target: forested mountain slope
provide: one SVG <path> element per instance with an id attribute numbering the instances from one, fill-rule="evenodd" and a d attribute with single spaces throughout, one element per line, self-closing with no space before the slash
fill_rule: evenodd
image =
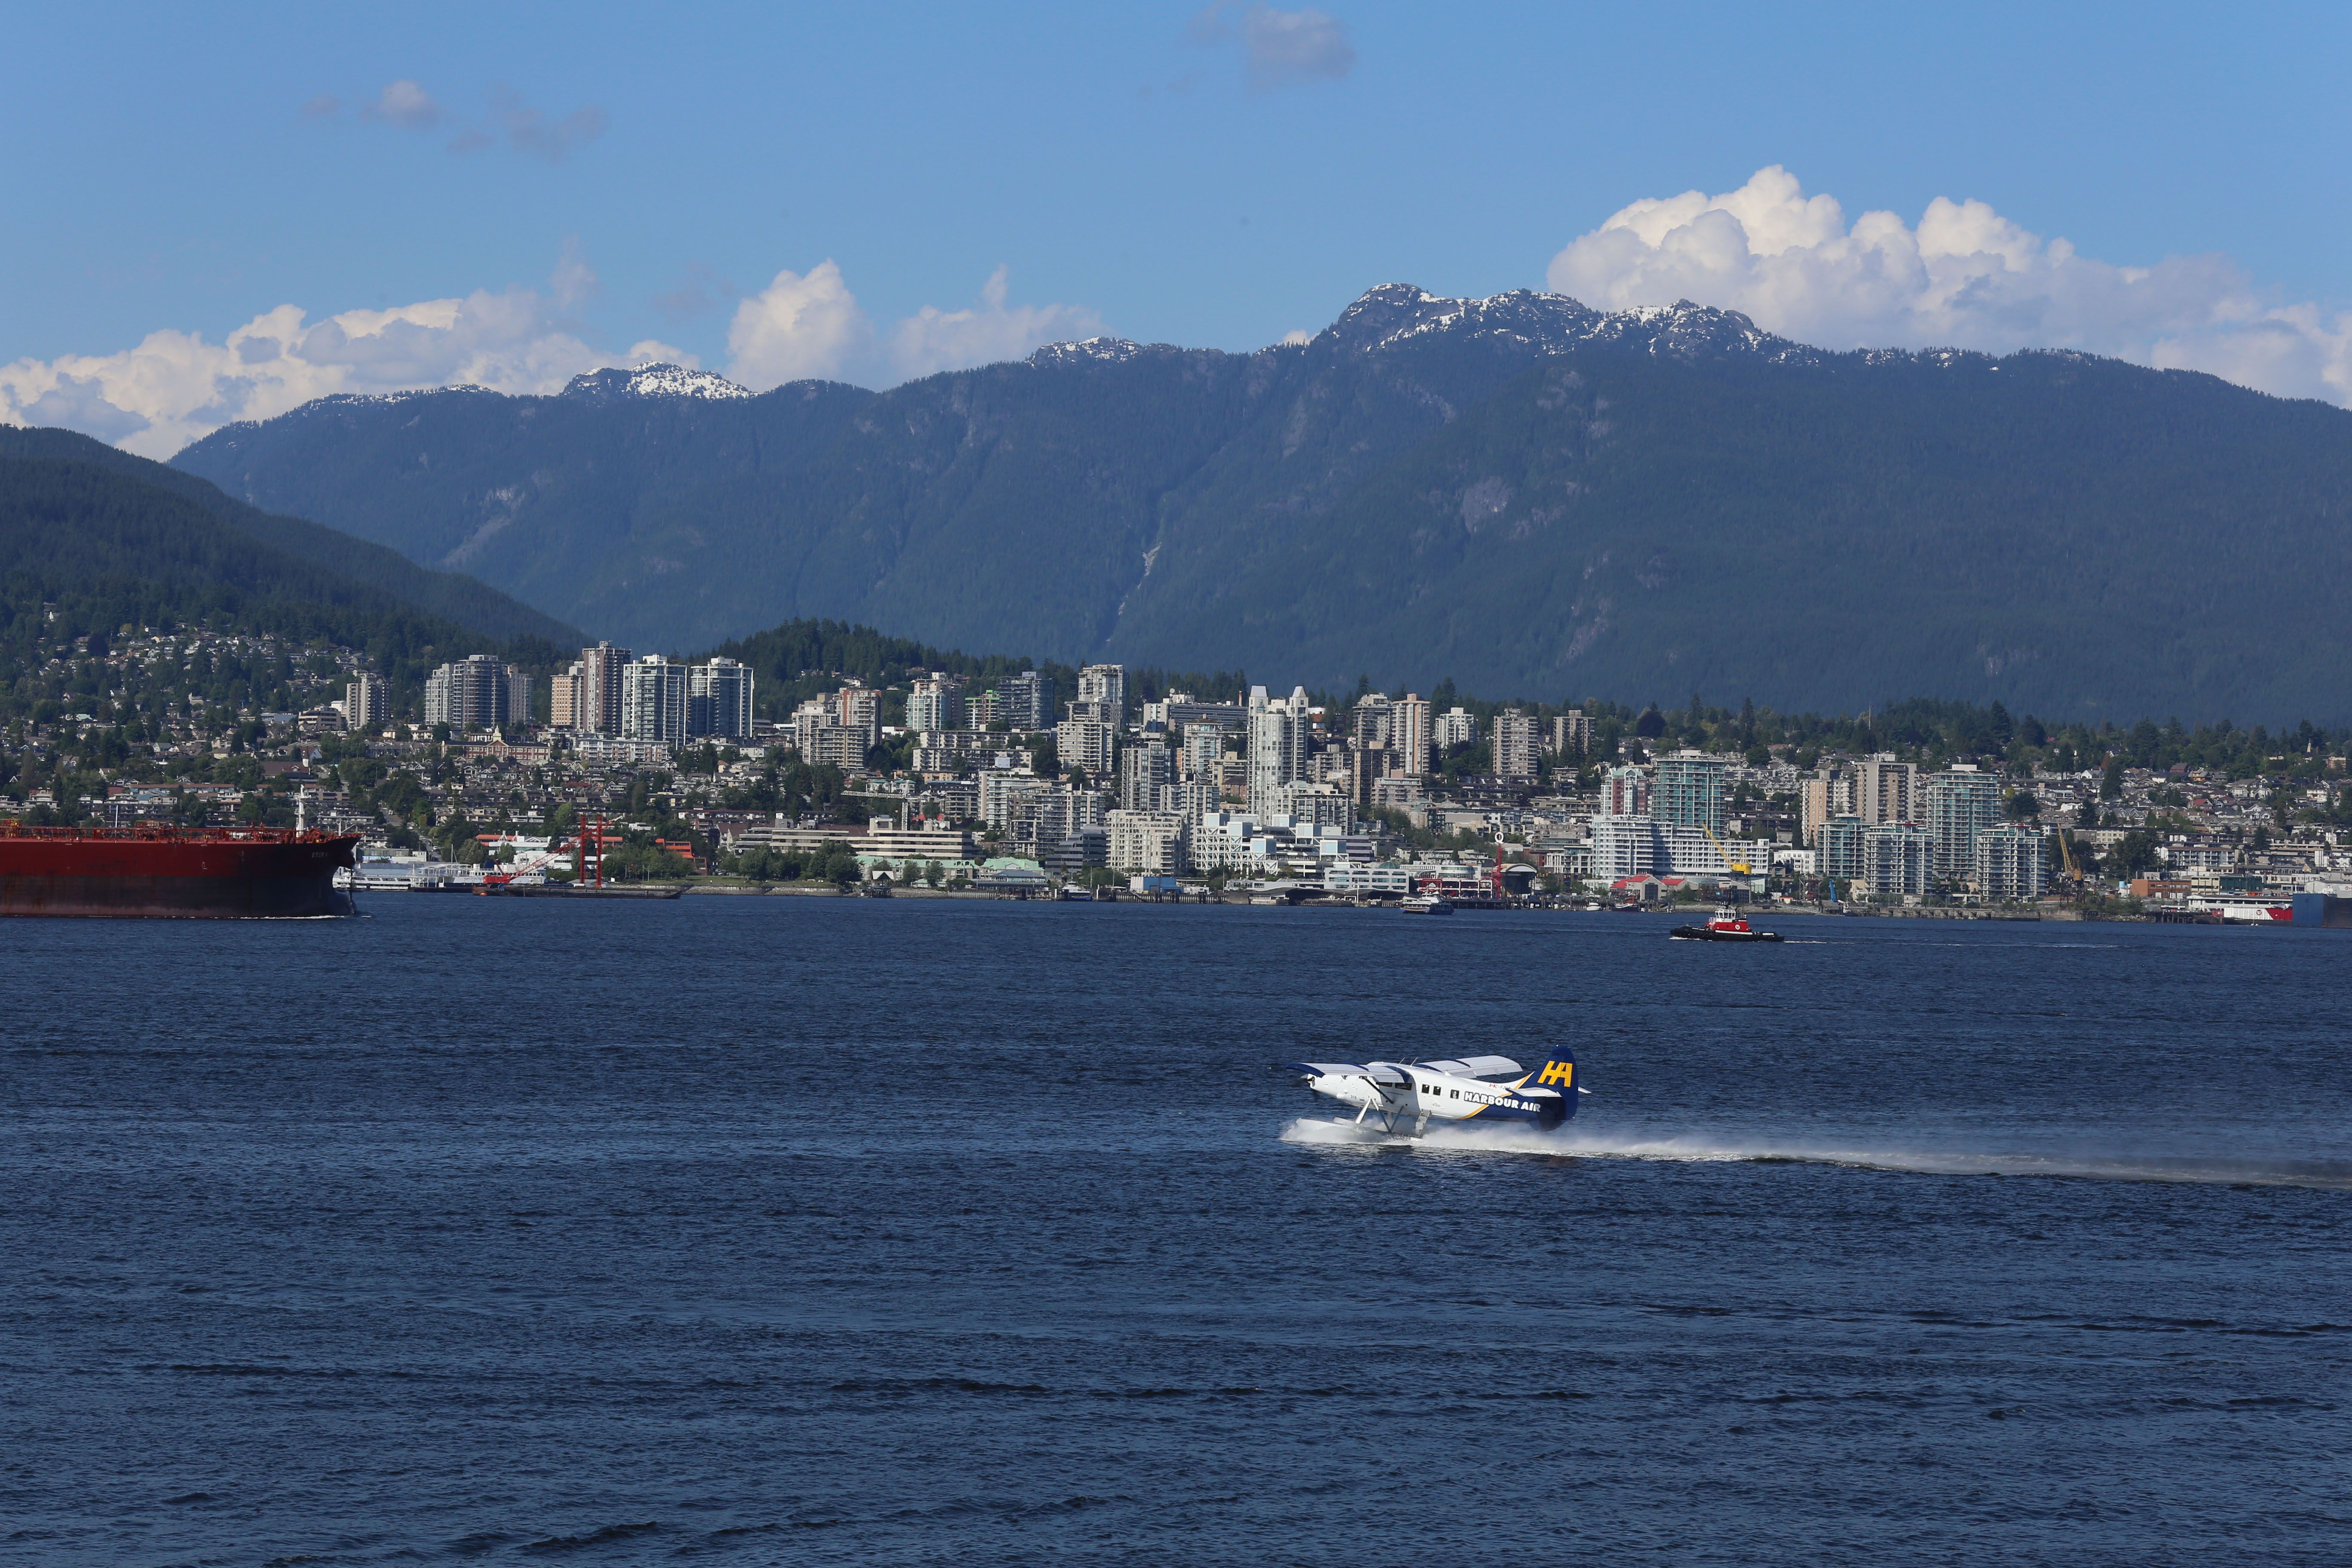
<path id="1" fill-rule="evenodd" d="M 808 382 L 754 397 L 683 372 L 600 373 L 550 398 L 509 398 L 474 389 L 317 403 L 265 424 L 226 427 L 174 460 L 259 507 L 313 517 L 439 567 L 462 568 L 567 619 L 640 648 L 704 647 L 796 615 L 851 617 L 935 643 L 1197 668 L 1244 664 L 1281 681 L 1425 685 L 1449 674 L 1471 689 L 1679 700 L 1689 691 L 1832 710 L 1920 692 L 2090 717 L 2124 712 L 2352 715 L 2340 605 L 2351 585 L 2352 414 L 2264 397 L 2212 379 L 2068 354 L 1829 353 L 1769 336 L 1739 315 L 1686 306 L 1605 316 L 1557 295 L 1452 301 L 1395 285 L 1370 291 L 1312 342 L 1241 355 L 1098 340 L 878 393 Z"/>
<path id="2" fill-rule="evenodd" d="M 0 458 L 42 458 L 97 465 L 191 501 L 235 531 L 301 561 L 379 589 L 415 608 L 450 620 L 492 643 L 539 638 L 557 645 L 578 644 L 578 630 L 464 574 L 422 568 L 400 552 L 298 517 L 273 515 L 222 493 L 215 485 L 190 473 L 121 451 L 85 436 L 60 429 L 0 427 Z"/>
<path id="3" fill-rule="evenodd" d="M 121 629 L 208 626 L 218 631 L 273 634 L 298 642 L 332 643 L 360 650 L 401 688 L 416 685 L 433 663 L 491 649 L 542 664 L 558 650 L 551 644 L 488 637 L 416 606 L 383 588 L 307 561 L 229 525 L 192 498 L 151 483 L 112 463 L 11 456 L 0 449 L 0 677 L 7 677 L 40 637 L 54 643 L 92 634 L 110 638 Z"/>

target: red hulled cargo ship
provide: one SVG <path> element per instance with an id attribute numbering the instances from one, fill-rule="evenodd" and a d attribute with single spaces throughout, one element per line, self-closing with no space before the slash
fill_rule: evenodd
<path id="1" fill-rule="evenodd" d="M 333 887 L 335 870 L 353 866 L 358 836 L 257 827 L 181 828 L 150 826 L 119 828 L 41 828 L 0 821 L 0 915 L 235 919 L 303 918 L 352 912 L 350 897 Z"/>

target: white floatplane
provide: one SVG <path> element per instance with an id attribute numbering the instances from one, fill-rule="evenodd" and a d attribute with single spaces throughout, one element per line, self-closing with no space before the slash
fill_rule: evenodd
<path id="1" fill-rule="evenodd" d="M 1557 1054 L 1532 1072 L 1507 1057 L 1488 1056 L 1412 1063 L 1375 1061 L 1361 1064 L 1294 1063 L 1288 1066 L 1313 1092 L 1359 1108 L 1353 1123 L 1420 1135 L 1433 1121 L 1475 1121 L 1480 1124 L 1557 1128 L 1575 1114 L 1577 1096 L 1589 1092 L 1576 1086 L 1573 1058 Z"/>

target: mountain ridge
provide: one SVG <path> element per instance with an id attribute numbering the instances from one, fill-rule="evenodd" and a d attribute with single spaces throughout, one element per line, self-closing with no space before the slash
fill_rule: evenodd
<path id="1" fill-rule="evenodd" d="M 173 462 L 269 509 L 316 517 L 422 561 L 467 570 L 631 647 L 703 647 L 795 616 L 838 616 L 946 646 L 1016 647 L 1072 663 L 1105 657 L 1185 668 L 1245 661 L 1322 685 L 1432 683 L 1448 674 L 1478 689 L 1664 695 L 1696 672 L 1780 706 L 1852 707 L 1916 691 L 2064 712 L 2325 710 L 2304 700 L 2315 678 L 2239 645 L 2264 636 L 2263 603 L 2305 607 L 2310 583 L 2340 581 L 2352 415 L 2251 393 L 2210 378 L 2058 352 L 1825 351 L 1766 332 L 1742 314 L 1685 303 L 1612 314 L 1533 289 L 1460 300 L 1398 283 L 1370 289 L 1312 339 L 1235 353 L 1100 336 L 879 392 L 804 381 L 751 396 L 667 395 L 677 368 L 600 373 L 592 395 L 417 394 L 395 405 L 323 402 L 196 442 Z M 2204 657 L 2157 658 L 2132 596 L 2167 610 Z M 2170 595 L 2220 550 L 2239 599 Z M 2248 471 L 2234 454 L 2267 451 L 2270 469 Z"/>

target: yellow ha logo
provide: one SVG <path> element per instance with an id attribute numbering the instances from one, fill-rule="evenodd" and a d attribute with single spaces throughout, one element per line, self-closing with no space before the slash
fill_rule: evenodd
<path id="1" fill-rule="evenodd" d="M 1572 1083 L 1573 1063 L 1554 1061 L 1546 1065 L 1538 1079 L 1538 1085 L 1567 1087 Z"/>

